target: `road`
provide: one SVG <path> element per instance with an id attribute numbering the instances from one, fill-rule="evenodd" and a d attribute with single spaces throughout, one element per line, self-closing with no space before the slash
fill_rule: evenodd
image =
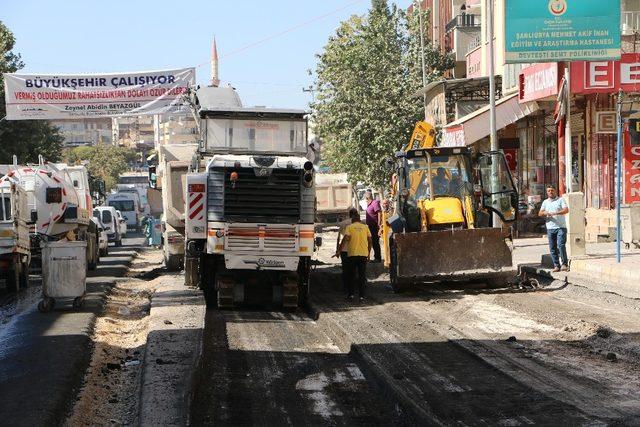
<path id="1" fill-rule="evenodd" d="M 30 286 L 16 294 L 3 294 L 0 310 L 0 386 L 0 420 L 11 420 L 13 425 L 48 425 L 61 423 L 65 419 L 79 387 L 91 356 L 92 341 L 90 335 L 97 314 L 101 311 L 106 294 L 117 278 L 122 277 L 143 242 L 142 238 L 136 236 L 124 240 L 121 248 L 110 247 L 109 256 L 101 260 L 97 270 L 89 272 L 87 282 L 87 297 L 81 310 L 73 310 L 69 304 L 57 303 L 55 310 L 49 313 L 39 313 L 37 307 L 41 292 L 41 278 L 31 276 Z"/>
<path id="2" fill-rule="evenodd" d="M 204 338 L 204 351 L 192 408 L 192 424 L 293 425 L 412 424 L 459 425 L 599 425 L 640 423 L 640 335 L 640 312 L 638 302 L 615 295 L 590 291 L 578 283 L 545 282 L 542 289 L 532 293 L 516 289 L 490 289 L 480 284 L 442 284 L 417 286 L 401 296 L 393 293 L 381 268 L 372 264 L 368 300 L 363 304 L 346 302 L 339 286 L 339 269 L 327 261 L 315 270 L 311 309 L 294 313 L 242 310 L 208 312 Z"/>

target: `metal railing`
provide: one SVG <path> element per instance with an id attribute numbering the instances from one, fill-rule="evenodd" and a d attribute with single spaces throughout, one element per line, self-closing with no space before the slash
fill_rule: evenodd
<path id="1" fill-rule="evenodd" d="M 627 35 L 635 33 L 640 31 L 640 11 L 621 11 L 621 29 L 622 35 Z"/>
<path id="2" fill-rule="evenodd" d="M 452 30 L 457 27 L 480 27 L 480 16 L 473 14 L 460 14 L 447 23 L 445 27 L 446 32 L 450 32 Z"/>

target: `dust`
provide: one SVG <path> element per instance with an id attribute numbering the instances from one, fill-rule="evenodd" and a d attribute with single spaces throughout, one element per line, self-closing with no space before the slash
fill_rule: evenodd
<path id="1" fill-rule="evenodd" d="M 137 424 L 139 403 L 138 399 L 148 328 L 148 319 L 151 297 L 161 278 L 147 280 L 139 279 L 162 266 L 162 255 L 160 251 L 154 250 L 142 252 L 134 262 L 126 277 L 116 283 L 109 294 L 103 313 L 97 318 L 92 338 L 94 345 L 94 349 L 90 365 L 85 375 L 83 386 L 78 396 L 71 415 L 65 424 L 69 426 L 111 425 L 128 425 Z"/>

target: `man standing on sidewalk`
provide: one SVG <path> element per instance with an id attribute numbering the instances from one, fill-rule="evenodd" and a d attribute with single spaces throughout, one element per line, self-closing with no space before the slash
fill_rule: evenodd
<path id="1" fill-rule="evenodd" d="M 554 265 L 553 271 L 557 272 L 561 270 L 568 271 L 568 259 L 566 249 L 567 232 L 565 215 L 569 212 L 568 206 L 563 198 L 557 196 L 554 186 L 548 186 L 546 191 L 548 196 L 543 202 L 539 212 L 539 216 L 545 218 L 547 233 L 551 255 Z M 560 263 L 559 254 L 562 262 L 562 266 Z"/>
<path id="2" fill-rule="evenodd" d="M 372 245 L 374 253 L 374 262 L 381 262 L 381 251 L 379 233 L 382 222 L 382 212 L 380 202 L 374 199 L 371 191 L 367 190 L 365 193 L 365 198 L 367 203 L 366 214 L 366 225 L 368 226 L 372 240 Z"/>
<path id="3" fill-rule="evenodd" d="M 347 298 L 352 301 L 354 294 L 354 280 L 358 283 L 360 302 L 364 301 L 366 281 L 366 267 L 372 246 L 372 237 L 368 227 L 360 222 L 360 216 L 357 209 L 351 208 L 349 213 L 352 223 L 346 227 L 344 237 L 339 247 L 334 256 L 339 257 L 342 250 L 346 247 L 348 256 L 348 260 L 347 265 L 348 269 L 347 278 Z"/>

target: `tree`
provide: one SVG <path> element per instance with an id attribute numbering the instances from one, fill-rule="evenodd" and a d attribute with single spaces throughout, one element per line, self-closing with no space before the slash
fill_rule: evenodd
<path id="1" fill-rule="evenodd" d="M 373 0 L 371 9 L 366 16 L 354 16 L 342 23 L 318 57 L 316 72 L 316 102 L 312 105 L 317 134 L 323 142 L 323 161 L 335 172 L 348 172 L 353 181 L 364 181 L 376 186 L 384 186 L 388 181 L 390 171 L 384 166 L 384 158 L 390 156 L 408 141 L 415 122 L 422 118 L 423 107 L 420 99 L 413 96 L 422 85 L 420 59 L 416 54 L 416 48 L 419 44 L 418 34 L 410 32 L 415 19 L 408 20 L 404 12 L 395 6 L 390 7 L 385 0 Z M 428 68 L 439 70 L 452 64 L 428 46 L 430 55 L 425 55 Z"/>
<path id="2" fill-rule="evenodd" d="M 137 158 L 135 151 L 121 147 L 109 145 L 97 145 L 95 146 L 87 146 L 74 148 L 67 153 L 67 162 L 72 164 L 79 163 L 86 163 L 88 169 L 91 175 L 104 181 L 107 192 L 116 187 L 119 175 L 128 169 L 128 163 L 133 159 Z"/>
<path id="3" fill-rule="evenodd" d="M 5 164 L 12 162 L 12 156 L 17 155 L 19 163 L 36 162 L 41 153 L 47 160 L 58 161 L 61 155 L 63 138 L 56 127 L 51 126 L 47 121 L 35 120 L 25 120 L 15 121 L 1 120 L 0 125 L 0 163 Z M 15 39 L 11 31 L 0 21 L 0 120 L 6 116 L 6 107 L 4 101 L 4 83 L 2 73 L 11 73 L 23 68 L 24 64 L 19 54 L 13 52 Z"/>

